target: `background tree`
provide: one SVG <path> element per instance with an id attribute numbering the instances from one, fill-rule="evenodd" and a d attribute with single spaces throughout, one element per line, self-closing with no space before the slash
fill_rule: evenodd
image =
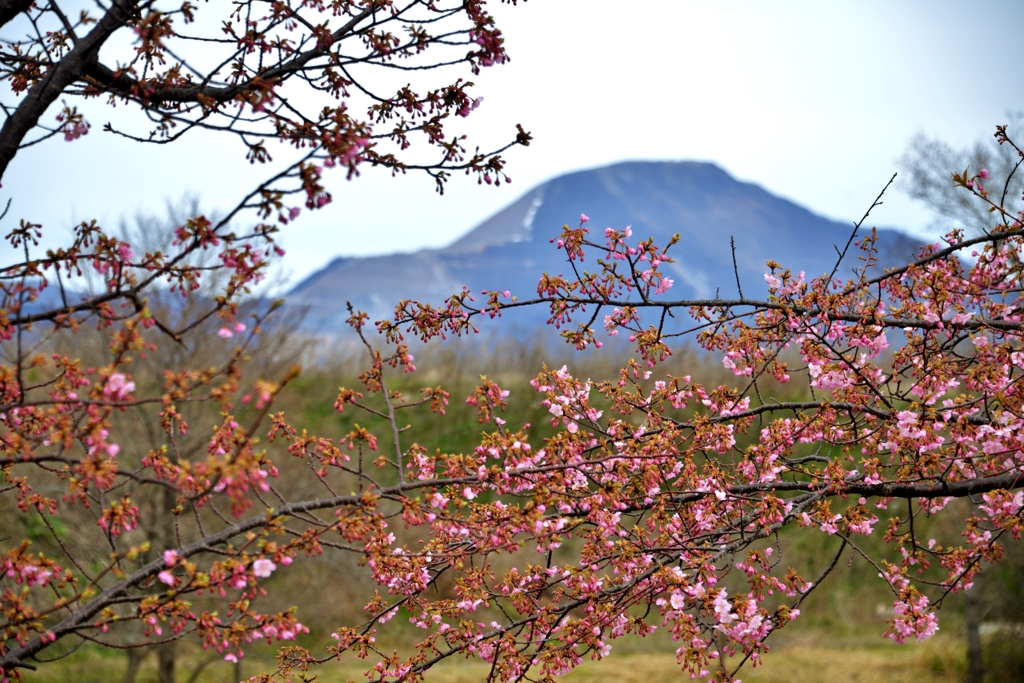
<path id="1" fill-rule="evenodd" d="M 154 348 L 134 364 L 133 381 L 147 393 L 159 393 L 168 373 L 179 374 L 193 369 L 215 366 L 225 355 L 224 345 L 210 342 L 218 336 L 217 321 L 213 318 L 178 342 L 161 335 L 153 340 Z M 290 308 L 279 312 L 246 344 L 247 372 L 258 377 L 278 377 L 286 375 L 290 367 L 301 364 L 313 345 L 315 339 L 300 332 L 304 311 Z M 178 328 L 199 317 L 224 287 L 224 273 L 216 268 L 216 255 L 201 252 L 190 259 L 191 264 L 210 273 L 193 296 L 184 299 L 159 288 L 148 290 L 148 305 L 154 316 Z M 189 199 L 176 206 L 169 206 L 165 218 L 142 214 L 120 226 L 120 238 L 146 252 L 169 251 L 175 228 L 200 212 L 197 199 Z M 163 487 L 139 502 L 140 517 L 153 522 L 140 529 L 141 539 L 153 548 L 176 547 L 174 513 L 177 503 L 173 490 Z M 134 683 L 143 659 L 150 650 L 155 650 L 158 683 L 175 683 L 180 654 L 177 639 L 172 639 L 149 648 L 130 647 L 135 643 L 145 642 L 142 631 L 136 628 L 134 633 L 118 646 L 125 648 L 129 660 L 123 683 Z M 136 454 L 159 450 L 166 442 L 159 411 L 151 407 L 129 412 L 119 422 L 117 429 L 134 448 Z M 63 353 L 73 354 L 90 367 L 103 365 L 107 344 L 105 335 L 81 330 L 72 334 L 64 332 L 57 343 Z M 206 451 L 206 435 L 192 430 L 175 443 L 179 461 L 194 463 L 201 461 Z M 182 405 L 182 417 L 186 422 L 211 424 L 217 421 L 217 409 L 204 401 Z M 240 319 L 248 321 L 265 315 L 272 302 L 254 298 L 240 304 Z M 195 680 L 201 670 L 220 657 L 201 657 L 189 673 L 189 680 Z M 143 560 L 153 560 L 158 554 L 154 549 L 142 554 Z M 85 540 L 88 536 L 72 528 L 69 534 Z"/>
<path id="2" fill-rule="evenodd" d="M 999 217 L 989 212 L 989 207 L 976 201 L 967 193 L 962 192 L 952 180 L 952 174 L 968 169 L 971 174 L 986 168 L 992 179 L 1000 181 L 1002 185 L 991 185 L 986 178 L 979 180 L 1001 203 L 1018 199 L 1024 190 L 1024 175 L 1019 171 L 1020 159 L 1012 147 L 1000 144 L 995 137 L 977 141 L 971 149 L 958 149 L 939 139 L 919 133 L 912 140 L 898 162 L 901 173 L 899 188 L 938 215 L 937 223 L 933 227 L 937 233 L 943 234 L 953 227 L 962 228 L 972 234 L 984 233 L 1000 222 Z M 1010 129 L 1019 129 L 1024 119 L 1024 115 L 1019 113 L 1011 117 Z"/>

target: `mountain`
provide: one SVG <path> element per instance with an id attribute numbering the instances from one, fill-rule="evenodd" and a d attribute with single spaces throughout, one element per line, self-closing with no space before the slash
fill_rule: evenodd
<path id="1" fill-rule="evenodd" d="M 677 232 L 682 240 L 669 252 L 678 261 L 665 267 L 676 283 L 668 295 L 674 299 L 737 295 L 729 237 L 735 237 L 737 267 L 746 297 L 759 296 L 765 292 L 765 261 L 771 258 L 796 272 L 806 270 L 807 279 L 830 271 L 853 226 L 828 220 L 753 184 L 738 181 L 714 164 L 693 162 L 625 162 L 601 168 L 570 173 L 539 185 L 447 247 L 374 257 L 336 259 L 297 285 L 288 296 L 289 302 L 310 306 L 306 325 L 326 331 L 344 326 L 346 300 L 375 319 L 389 316 L 398 300 L 406 298 L 437 304 L 466 285 L 475 294 L 483 290 L 510 290 L 521 299 L 534 297 L 541 273 L 572 273 L 563 253 L 550 243 L 565 223 L 575 226 L 581 213 L 587 213 L 594 241 L 602 243 L 605 226 L 621 229 L 631 224 L 634 238 L 653 236 L 657 245 L 664 245 Z M 895 265 L 913 255 L 919 243 L 895 230 L 879 229 L 880 267 Z M 839 273 L 847 276 L 858 264 L 859 251 L 852 248 Z M 531 324 L 544 318 L 539 308 L 518 318 Z M 589 249 L 588 260 L 598 256 Z M 595 269 L 591 259 L 585 267 Z"/>

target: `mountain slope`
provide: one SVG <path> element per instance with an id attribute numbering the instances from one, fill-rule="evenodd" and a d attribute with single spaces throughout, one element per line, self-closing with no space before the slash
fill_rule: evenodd
<path id="1" fill-rule="evenodd" d="M 729 236 L 735 237 L 737 265 L 746 296 L 756 296 L 765 292 L 765 261 L 770 258 L 795 271 L 805 270 L 808 278 L 830 271 L 836 260 L 836 245 L 841 249 L 849 238 L 851 227 L 820 217 L 755 185 L 738 181 L 714 164 L 691 162 L 629 162 L 563 175 L 533 189 L 446 248 L 366 258 L 338 258 L 294 287 L 288 301 L 310 306 L 309 326 L 330 331 L 344 325 L 346 299 L 376 319 L 388 316 L 399 299 L 410 298 L 437 304 L 466 285 L 474 292 L 506 288 L 523 299 L 535 295 L 536 282 L 542 273 L 563 273 L 569 270 L 563 254 L 549 242 L 566 222 L 575 225 L 581 212 L 588 214 L 595 241 L 603 241 L 603 228 L 632 226 L 634 238 L 655 237 L 655 244 L 664 245 L 675 232 L 682 238 L 671 252 L 678 262 L 667 267 L 676 283 L 669 295 L 674 299 L 737 295 Z M 917 242 L 895 230 L 879 230 L 882 267 L 905 260 L 917 249 Z M 859 262 L 852 249 L 839 273 L 846 276 Z M 519 319 L 537 321 L 542 310 Z"/>

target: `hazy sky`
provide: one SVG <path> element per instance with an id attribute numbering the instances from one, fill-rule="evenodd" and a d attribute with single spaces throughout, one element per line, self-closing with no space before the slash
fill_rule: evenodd
<path id="1" fill-rule="evenodd" d="M 738 178 L 758 184 L 832 219 L 856 220 L 895 170 L 894 162 L 918 130 L 962 146 L 988 136 L 1009 112 L 1024 109 L 1019 69 L 1024 59 L 1019 33 L 1024 24 L 1024 2 L 951 2 L 925 1 L 789 2 L 649 0 L 640 4 L 599 0 L 531 0 L 516 7 L 494 5 L 513 61 L 472 77 L 485 101 L 466 123 L 471 137 L 497 145 L 512 138 L 518 122 L 535 135 L 534 145 L 508 154 L 513 185 L 496 189 L 456 175 L 443 198 L 435 195 L 430 177 L 413 175 L 397 179 L 372 171 L 348 184 L 340 175 L 329 182 L 336 201 L 326 211 L 304 213 L 284 237 L 291 277 L 304 277 L 336 256 L 406 251 L 446 244 L 535 185 L 570 170 L 635 159 L 714 161 Z M 110 222 L 139 210 L 154 211 L 189 192 L 198 194 L 206 207 L 229 206 L 264 176 L 267 169 L 246 164 L 235 139 L 197 136 L 163 148 L 141 147 L 101 132 L 104 114 L 96 115 L 91 133 L 72 144 L 57 139 L 22 152 L 9 169 L 2 191 L 14 196 L 13 216 L 41 222 L 51 234 L 87 217 Z M 871 222 L 919 231 L 931 220 L 927 211 L 894 191 Z M 542 226 L 553 233 L 561 226 Z"/>

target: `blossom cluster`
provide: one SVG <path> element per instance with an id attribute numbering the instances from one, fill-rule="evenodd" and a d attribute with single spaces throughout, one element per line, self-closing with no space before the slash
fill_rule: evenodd
<path id="1" fill-rule="evenodd" d="M 247 377 L 248 345 L 264 333 L 265 315 L 241 324 L 238 299 L 258 278 L 273 247 L 231 237 L 224 225 L 194 217 L 176 232 L 178 255 L 214 249 L 228 289 L 199 322 L 220 362 L 208 368 L 167 368 L 154 380 L 133 369 L 157 347 L 154 334 L 178 334 L 132 294 L 153 273 L 174 283 L 174 294 L 193 295 L 206 273 L 182 256 L 142 255 L 86 226 L 90 247 L 58 265 L 65 271 L 78 262 L 106 264 L 108 292 L 129 302 L 120 310 L 101 298 L 83 309 L 61 308 L 49 318 L 54 328 L 77 336 L 87 320 L 103 334 L 109 362 L 90 366 L 64 355 L 22 355 L 20 364 L 0 366 L 0 459 L 6 495 L 50 532 L 60 560 L 21 541 L 3 553 L 3 675 L 16 677 L 24 661 L 66 637 L 117 638 L 126 622 L 141 623 L 149 640 L 189 636 L 233 662 L 256 640 L 292 642 L 308 629 L 293 610 L 265 614 L 258 606 L 304 558 L 329 553 L 356 558 L 377 591 L 363 598 L 365 619 L 336 628 L 327 658 L 363 658 L 369 681 L 420 676 L 438 661 L 458 655 L 488 662 L 492 681 L 564 675 L 587 658 L 604 659 L 618 640 L 664 630 L 676 641 L 679 669 L 696 678 L 737 676 L 722 662 L 761 658 L 773 634 L 798 619 L 806 596 L 828 583 L 831 568 L 864 536 L 873 535 L 887 548 L 878 558 L 861 551 L 895 595 L 887 636 L 897 640 L 931 637 L 938 629 L 933 597 L 968 587 L 983 563 L 999 561 L 1001 537 L 1021 534 L 1024 471 L 1024 314 L 1004 296 L 1024 287 L 1024 224 L 997 206 L 1004 225 L 979 238 L 952 233 L 902 268 L 875 275 L 864 269 L 848 280 L 794 274 L 773 261 L 766 264 L 767 298 L 741 301 L 669 299 L 679 291 L 663 273 L 672 249 L 612 227 L 593 242 L 585 215 L 554 242 L 575 265 L 597 254 L 599 268 L 540 277 L 535 300 L 495 290 L 480 307 L 465 290 L 440 307 L 403 301 L 393 320 L 376 323 L 385 341 L 367 335 L 368 316 L 353 310 L 349 321 L 370 359 L 356 389 L 340 387 L 333 408 L 371 416 L 337 439 L 310 433 L 272 409 L 298 370 L 276 379 Z M 509 306 L 542 305 L 570 346 L 598 346 L 597 334 L 622 333 L 637 350 L 611 378 L 579 377 L 570 364 L 539 369 L 524 399 L 485 375 L 464 402 L 477 410 L 478 439 L 467 452 L 409 441 L 405 415 L 444 420 L 450 394 L 438 385 L 407 396 L 390 384 L 395 376 L 417 378 L 405 333 L 425 339 L 470 333 Z M 732 372 L 736 387 L 665 372 L 676 334 L 650 318 L 686 314 L 697 328 L 696 342 Z M 26 285 L 33 261 L 5 281 L 0 332 L 12 340 L 39 320 L 21 306 L 49 284 Z M 783 551 L 796 535 L 820 535 L 833 553 L 808 577 L 785 564 Z M 406 616 L 420 638 L 408 651 L 385 653 L 375 638 Z M 546 436 L 507 417 L 511 400 L 533 400 L 545 410 Z M 288 646 L 268 680 L 326 662 L 298 646 Z M 154 416 L 160 443 L 138 450 L 125 417 Z M 913 530 L 921 515 L 938 517 L 962 535 L 929 540 Z M 56 521 L 89 520 L 75 531 L 104 552 L 64 544 Z M 188 407 L 199 402 L 218 408 L 196 427 Z M 307 197 L 320 197 L 319 168 L 307 168 Z M 483 66 L 500 43 L 492 32 L 475 58 Z M 860 241 L 865 264 L 874 260 L 874 234 Z M 11 241 L 33 240 L 33 228 L 24 227 Z"/>

